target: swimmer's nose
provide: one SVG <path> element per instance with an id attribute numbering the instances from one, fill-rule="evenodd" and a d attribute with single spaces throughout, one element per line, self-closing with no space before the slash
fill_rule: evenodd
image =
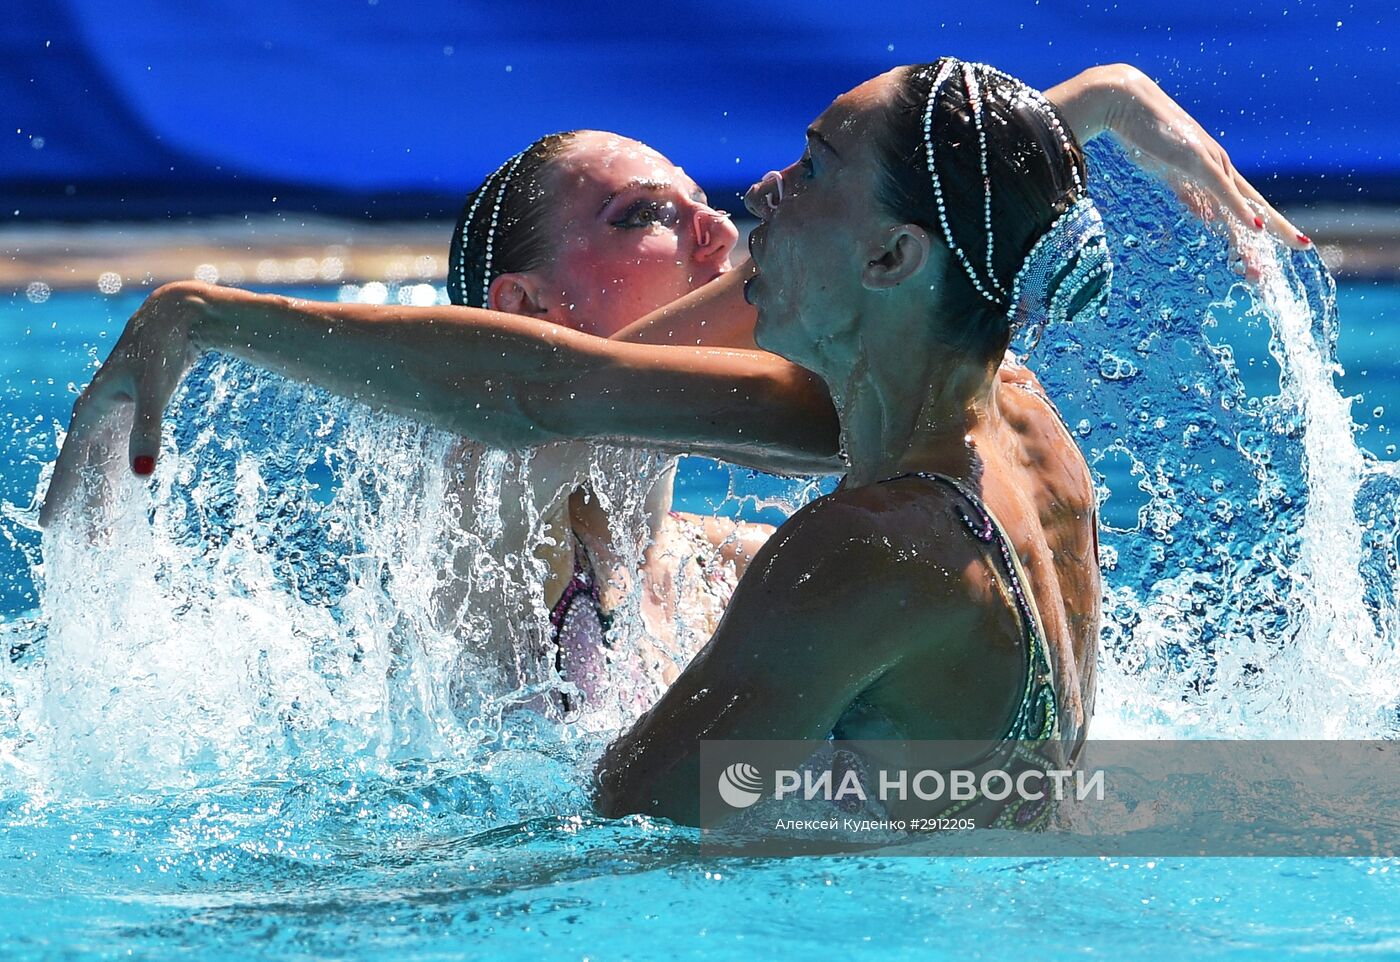
<path id="1" fill-rule="evenodd" d="M 719 260 L 727 257 L 738 241 L 738 230 L 733 224 L 727 212 L 721 211 L 702 205 L 696 211 L 692 224 L 696 258 L 702 261 Z"/>
<path id="2" fill-rule="evenodd" d="M 746 194 L 744 200 L 746 207 L 752 215 L 765 221 L 782 200 L 784 188 L 781 171 L 768 171 L 760 181 L 752 186 Z"/>

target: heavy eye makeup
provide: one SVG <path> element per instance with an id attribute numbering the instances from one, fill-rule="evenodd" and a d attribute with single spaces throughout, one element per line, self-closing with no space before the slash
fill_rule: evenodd
<path id="1" fill-rule="evenodd" d="M 620 215 L 610 220 L 612 226 L 624 229 L 642 229 L 660 225 L 661 226 L 674 227 L 679 222 L 679 210 L 674 202 L 648 198 L 636 201 L 624 207 Z"/>

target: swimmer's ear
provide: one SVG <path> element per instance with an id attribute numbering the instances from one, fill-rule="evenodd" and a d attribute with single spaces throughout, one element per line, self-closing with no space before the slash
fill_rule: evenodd
<path id="1" fill-rule="evenodd" d="M 932 240 L 926 230 L 914 224 L 901 224 L 888 229 L 873 245 L 868 254 L 866 266 L 862 274 L 863 285 L 870 290 L 886 290 L 896 287 L 920 272 L 930 257 Z"/>
<path id="2" fill-rule="evenodd" d="M 535 317 L 543 317 L 549 311 L 543 300 L 543 285 L 531 275 L 522 272 L 502 274 L 493 280 L 490 287 L 488 304 L 491 309 L 507 313 Z"/>

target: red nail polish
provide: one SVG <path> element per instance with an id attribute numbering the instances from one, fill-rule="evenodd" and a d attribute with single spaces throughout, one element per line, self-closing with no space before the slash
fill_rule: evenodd
<path id="1" fill-rule="evenodd" d="M 144 476 L 148 476 L 153 473 L 155 465 L 155 459 L 147 455 L 142 455 L 134 458 L 132 464 L 133 470 L 137 475 Z"/>
<path id="2" fill-rule="evenodd" d="M 1262 217 L 1256 215 L 1254 219 L 1254 224 L 1257 229 L 1263 229 L 1264 223 Z"/>
<path id="3" fill-rule="evenodd" d="M 1302 233 L 1298 233 L 1297 238 L 1299 242 L 1305 245 L 1311 245 L 1311 240 L 1307 235 Z"/>

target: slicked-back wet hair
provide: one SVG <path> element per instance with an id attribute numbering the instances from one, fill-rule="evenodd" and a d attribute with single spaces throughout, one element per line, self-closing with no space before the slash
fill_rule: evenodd
<path id="1" fill-rule="evenodd" d="M 1077 200 L 1086 177 L 1083 150 L 1054 106 L 1019 81 L 979 64 L 969 64 L 980 89 L 981 121 L 986 140 L 993 246 L 993 273 L 998 285 L 1008 292 L 1027 252 L 1054 221 Z M 942 65 L 943 61 L 903 68 L 877 142 L 883 176 L 877 188 L 877 201 L 896 219 L 924 227 L 941 244 L 944 240 L 924 132 L 929 93 Z M 980 270 L 985 263 L 988 235 L 985 224 L 985 191 L 978 132 L 961 70 L 955 69 L 937 93 L 930 129 L 947 222 L 954 241 Z M 975 289 L 959 260 L 950 255 L 942 282 L 943 296 L 934 322 L 944 342 L 985 360 L 1001 358 L 1011 338 L 1010 303 L 994 304 Z M 1101 284 L 1091 284 L 1075 297 L 1072 311 L 1089 302 Z M 1070 262 L 1056 280 L 1063 280 L 1073 266 Z"/>
<path id="2" fill-rule="evenodd" d="M 533 142 L 526 150 L 494 171 L 465 201 L 450 244 L 447 289 L 452 304 L 484 308 L 488 283 L 502 274 L 534 270 L 544 265 L 554 253 L 554 239 L 544 223 L 548 205 L 544 203 L 549 166 L 571 145 L 579 130 L 549 134 Z M 488 240 L 490 244 L 490 278 L 486 277 Z M 494 208 L 499 194 L 500 210 Z"/>

